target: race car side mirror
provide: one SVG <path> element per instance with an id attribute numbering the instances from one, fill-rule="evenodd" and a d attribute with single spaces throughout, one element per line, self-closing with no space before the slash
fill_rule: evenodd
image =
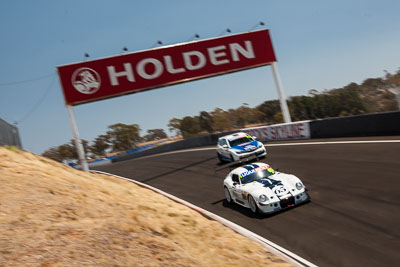
<path id="1" fill-rule="evenodd" d="M 235 186 L 239 184 L 237 182 L 233 182 L 234 187 Z"/>
<path id="2" fill-rule="evenodd" d="M 228 148 L 228 145 L 224 144 L 226 145 L 222 145 L 223 148 Z"/>

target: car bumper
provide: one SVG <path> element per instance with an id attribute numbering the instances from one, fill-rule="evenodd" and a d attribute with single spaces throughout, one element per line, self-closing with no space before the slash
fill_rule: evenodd
<path id="1" fill-rule="evenodd" d="M 306 202 L 310 199 L 307 193 L 305 191 L 303 192 L 285 199 L 280 199 L 279 201 L 271 202 L 265 203 L 267 204 L 261 203 L 257 203 L 259 209 L 261 213 L 268 214 L 274 213 L 300 204 Z"/>
<path id="2" fill-rule="evenodd" d="M 265 148 L 260 148 L 258 149 L 250 152 L 239 154 L 234 152 L 232 153 L 234 156 L 235 161 L 238 160 L 249 157 L 254 156 L 260 157 L 264 157 L 268 154 L 267 153 Z"/>

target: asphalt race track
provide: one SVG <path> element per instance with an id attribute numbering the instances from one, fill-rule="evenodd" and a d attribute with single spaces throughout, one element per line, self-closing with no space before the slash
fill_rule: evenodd
<path id="1" fill-rule="evenodd" d="M 273 216 L 253 216 L 250 211 L 237 205 L 227 205 L 224 199 L 222 182 L 229 169 L 215 172 L 215 168 L 219 165 L 214 149 L 153 156 L 126 161 L 95 168 L 100 170 L 141 181 L 181 198 L 242 226 L 289 250 L 319 266 L 400 266 L 400 143 L 349 143 L 277 146 L 279 143 L 266 144 L 268 152 L 267 158 L 262 160 L 283 172 L 296 174 L 305 184 L 312 198 L 311 202 L 285 211 Z M 375 140 L 392 139 L 400 140 L 400 136 L 396 137 L 346 139 L 348 140 Z M 304 140 L 299 143 L 320 141 L 322 140 Z M 326 141 L 341 141 L 345 139 L 330 139 Z"/>

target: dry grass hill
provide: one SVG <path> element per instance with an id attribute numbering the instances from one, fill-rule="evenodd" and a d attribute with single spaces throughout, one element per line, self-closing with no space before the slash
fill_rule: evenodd
<path id="1" fill-rule="evenodd" d="M 229 266 L 286 266 L 290 265 L 260 245 L 238 234 L 215 221 L 209 220 L 198 213 L 167 198 L 129 182 L 108 176 L 81 172 L 43 157 L 11 147 L 0 147 L 0 266 Z"/>

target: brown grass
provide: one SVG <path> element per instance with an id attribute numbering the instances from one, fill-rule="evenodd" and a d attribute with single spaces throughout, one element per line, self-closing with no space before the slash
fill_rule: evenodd
<path id="1" fill-rule="evenodd" d="M 207 219 L 196 212 L 165 197 L 126 181 L 103 175 L 85 173 L 28 152 L 0 147 L 0 266 L 227 266 L 259 266 L 263 265 L 278 266 L 290 265 L 258 244 L 213 221 Z"/>

